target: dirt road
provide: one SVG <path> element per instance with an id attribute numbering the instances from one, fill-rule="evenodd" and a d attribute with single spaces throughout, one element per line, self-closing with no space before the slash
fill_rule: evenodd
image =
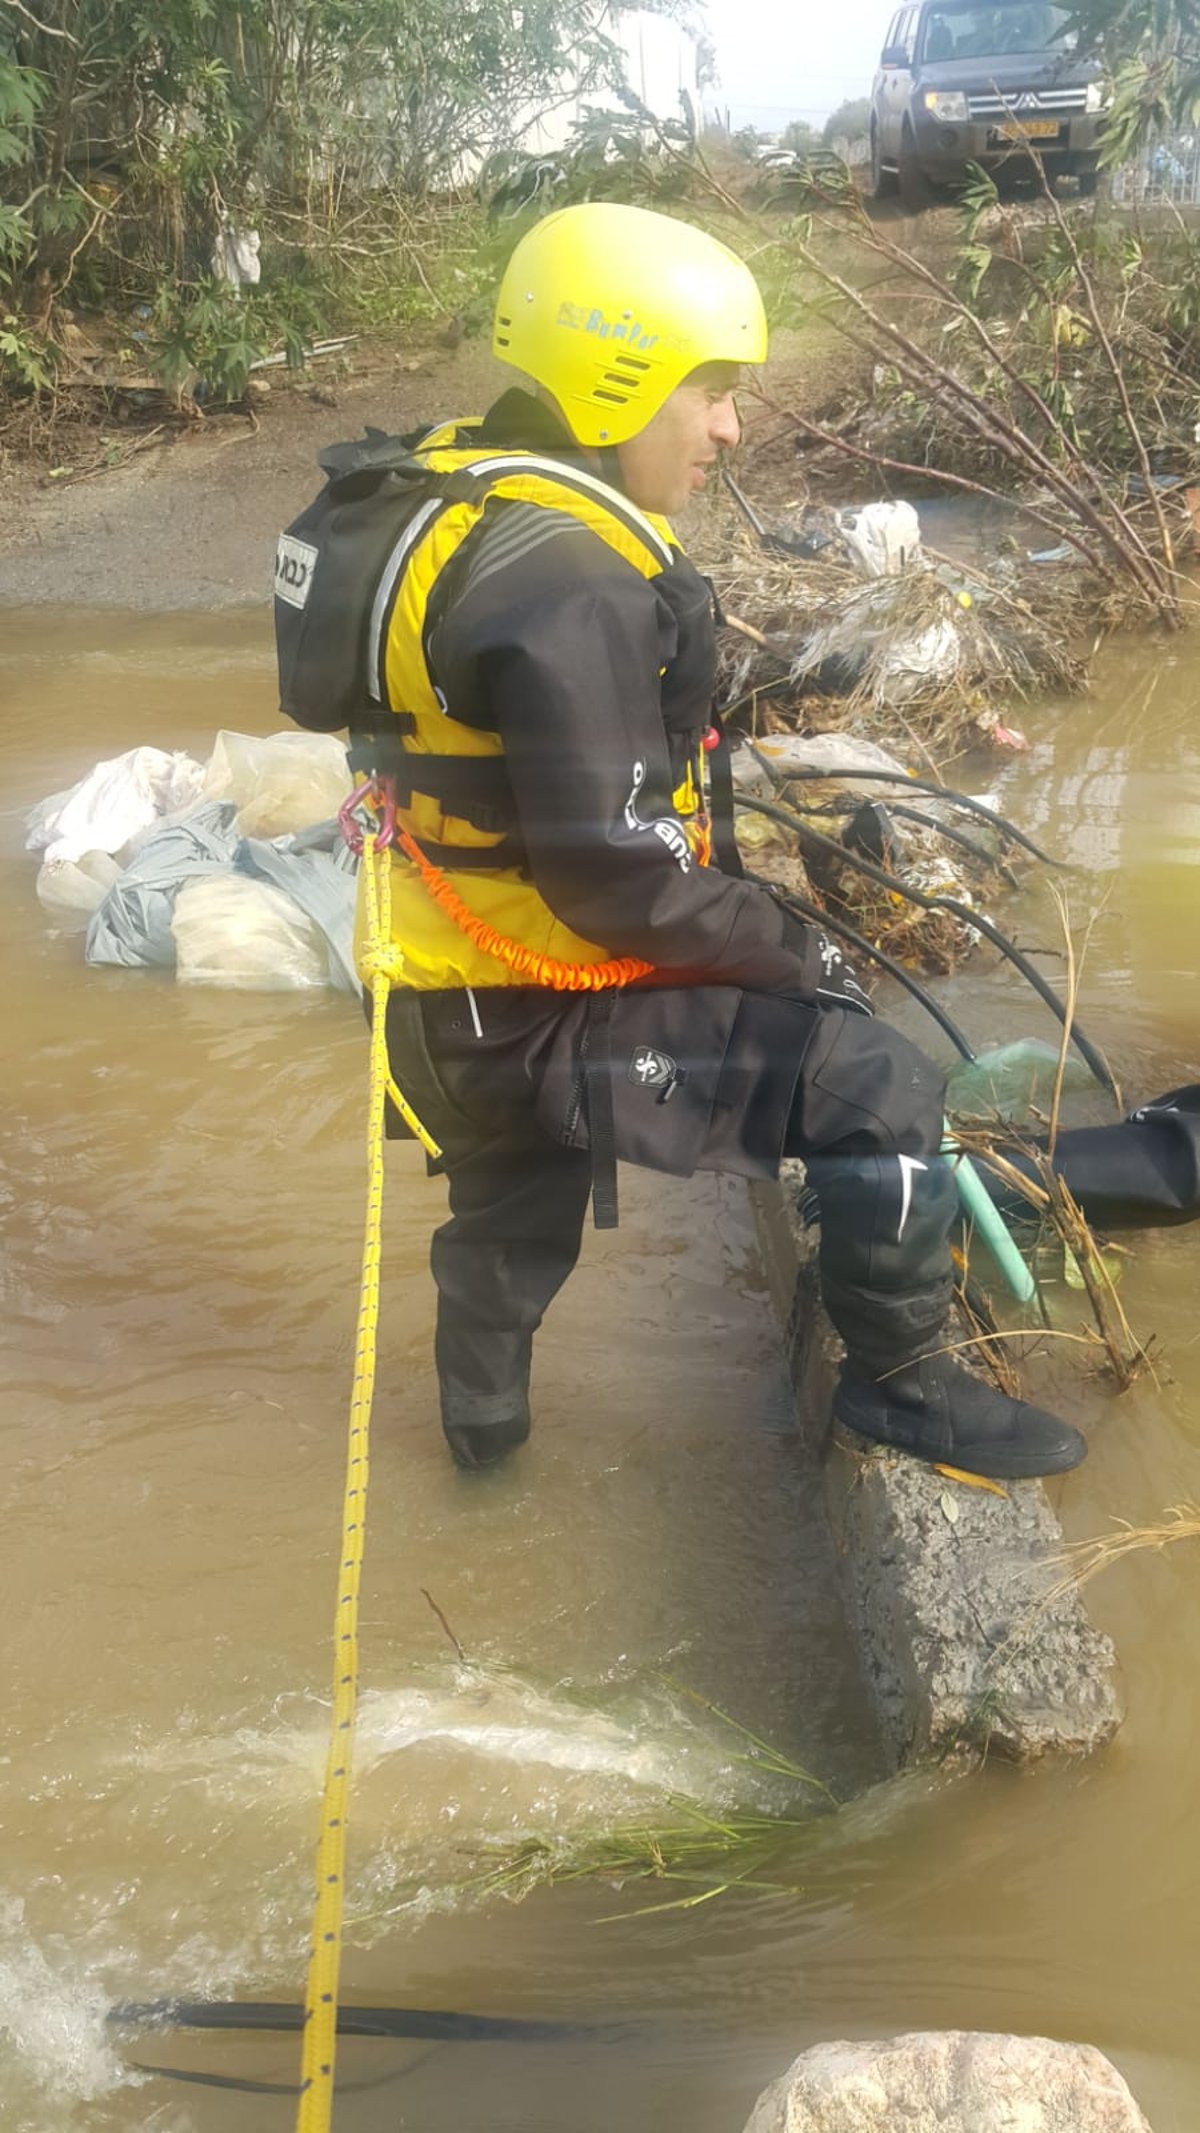
<path id="1" fill-rule="evenodd" d="M 316 455 L 326 443 L 359 434 L 368 422 L 398 433 L 436 419 L 483 410 L 508 380 L 481 342 L 450 351 L 439 349 L 368 364 L 364 372 L 336 382 L 314 369 L 312 388 L 275 387 L 250 416 L 232 413 L 169 428 L 122 464 L 79 481 L 12 464 L 0 489 L 0 604 L 108 606 L 149 610 L 205 609 L 263 601 L 269 597 L 276 535 L 321 484 Z M 127 447 L 137 438 L 114 428 L 111 435 Z"/>

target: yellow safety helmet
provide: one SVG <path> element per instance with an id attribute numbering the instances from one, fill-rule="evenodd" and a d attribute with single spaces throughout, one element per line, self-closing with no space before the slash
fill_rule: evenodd
<path id="1" fill-rule="evenodd" d="M 637 207 L 597 202 L 561 209 L 534 226 L 517 245 L 502 279 L 495 320 L 492 352 L 501 360 L 525 372 L 556 398 L 578 443 L 592 448 L 625 443 L 644 428 L 679 384 L 699 366 L 716 362 L 759 364 L 767 357 L 767 326 L 761 295 L 747 265 L 717 240 L 691 225 Z"/>

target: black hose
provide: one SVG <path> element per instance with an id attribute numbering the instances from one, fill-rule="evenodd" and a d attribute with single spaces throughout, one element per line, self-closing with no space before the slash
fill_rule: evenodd
<path id="1" fill-rule="evenodd" d="M 982 803 L 932 780 L 924 779 L 902 771 L 892 772 L 859 768 L 855 766 L 823 771 L 803 769 L 785 773 L 749 741 L 751 753 L 776 786 L 799 782 L 878 782 L 929 793 L 980 818 L 1042 863 L 1066 871 L 1067 863 L 1055 859 L 1012 823 Z"/>
<path id="2" fill-rule="evenodd" d="M 803 845 L 805 841 L 876 884 L 922 909 L 948 912 L 992 942 L 1035 990 L 1073 1042 L 1099 1084 L 1116 1097 L 1116 1084 L 1103 1058 L 1076 1021 L 1068 1019 L 1064 1006 L 1048 983 L 1017 947 L 982 913 L 952 897 L 922 891 L 816 830 L 794 810 L 738 792 L 735 797 L 738 805 L 777 821 L 792 830 Z"/>
<path id="3" fill-rule="evenodd" d="M 341 2006 L 337 2015 L 338 2036 L 431 2040 L 431 2044 L 474 2042 L 558 2043 L 582 2038 L 608 2040 L 631 2034 L 628 2027 L 490 2017 L 462 2013 L 400 2008 L 362 2008 Z M 111 2027 L 300 2033 L 306 2022 L 306 2009 L 298 2003 L 181 2001 L 162 1999 L 146 2003 L 118 2003 L 105 2018 Z M 183 2083 L 259 2095 L 299 2095 L 299 2085 L 131 2060 L 127 2063 L 146 2074 Z M 361 2093 L 394 2083 L 415 2069 L 412 2064 L 379 2076 L 337 2083 L 339 2094 Z"/>
<path id="4" fill-rule="evenodd" d="M 150 2063 L 129 2059 L 130 2067 L 148 2076 L 242 2093 L 298 2097 L 302 2091 L 299 2082 L 278 2082 Z M 429 2055 L 424 2052 L 416 2063 L 367 2079 L 346 2080 L 337 2078 L 337 2095 L 359 2094 L 389 2086 L 408 2076 Z"/>
<path id="5" fill-rule="evenodd" d="M 767 878 L 750 873 L 747 877 L 800 917 L 816 924 L 843 939 L 858 952 L 888 972 L 936 1022 L 966 1062 L 974 1063 L 976 1055 L 965 1036 L 949 1015 L 918 981 L 893 958 L 875 945 L 848 923 L 791 891 L 785 890 Z"/>
<path id="6" fill-rule="evenodd" d="M 1005 861 L 989 852 L 978 840 L 955 828 L 902 803 L 889 800 L 886 805 L 891 814 L 934 832 L 964 851 L 986 867 L 999 872 L 1012 887 L 1019 888 L 1020 884 L 1015 874 Z"/>
<path id="7" fill-rule="evenodd" d="M 338 2008 L 337 2033 L 344 2036 L 414 2038 L 451 2042 L 525 2042 L 548 2043 L 627 2032 L 580 2023 L 483 2016 L 467 2013 L 391 2007 L 342 2007 Z M 146 2003 L 117 2003 L 106 2016 L 108 2025 L 120 2028 L 160 2027 L 176 2029 L 301 2032 L 307 2013 L 300 2003 L 186 2001 L 162 1999 Z"/>
<path id="8" fill-rule="evenodd" d="M 811 537 L 800 534 L 791 534 L 768 527 L 728 471 L 722 468 L 722 480 L 742 514 L 764 548 L 770 551 L 781 552 L 802 560 L 811 561 L 821 548 L 831 544 L 826 538 L 820 537 L 815 547 Z"/>

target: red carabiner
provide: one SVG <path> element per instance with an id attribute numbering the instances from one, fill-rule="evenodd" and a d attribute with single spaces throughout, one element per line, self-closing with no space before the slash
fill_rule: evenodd
<path id="1" fill-rule="evenodd" d="M 373 777 L 357 787 L 348 797 L 339 810 L 337 819 L 340 831 L 349 849 L 357 855 L 363 852 L 365 834 L 360 815 L 361 810 L 369 808 L 377 814 L 378 822 L 374 835 L 377 849 L 389 849 L 395 845 L 397 824 L 395 788 L 393 779 Z"/>

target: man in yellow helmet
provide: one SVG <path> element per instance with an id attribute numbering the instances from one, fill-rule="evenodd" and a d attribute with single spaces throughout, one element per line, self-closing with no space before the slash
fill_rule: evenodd
<path id="1" fill-rule="evenodd" d="M 940 1156 L 943 1082 L 935 1066 L 872 1015 L 836 945 L 742 877 L 731 836 L 714 843 L 708 808 L 715 645 L 711 592 L 679 549 L 668 523 L 740 434 L 733 393 L 740 366 L 764 361 L 768 338 L 760 294 L 745 264 L 702 231 L 632 207 L 597 203 L 552 214 L 518 243 L 499 291 L 493 350 L 536 385 L 507 392 L 482 421 L 426 433 L 414 447 L 417 501 L 376 554 L 367 638 L 369 717 L 358 719 L 359 761 L 392 778 L 401 836 L 393 867 L 394 950 L 402 979 L 388 1011 L 395 1079 L 444 1149 L 452 1215 L 431 1248 L 438 1298 L 436 1349 L 444 1431 L 460 1465 L 489 1466 L 528 1436 L 531 1344 L 545 1309 L 575 1264 L 590 1193 L 598 1222 L 614 1221 L 617 1157 L 681 1176 L 705 1168 L 772 1176 L 783 1153 L 803 1156 L 819 1210 L 824 1299 L 848 1349 L 836 1412 L 867 1438 L 991 1476 L 1063 1472 L 1085 1456 L 1082 1437 L 1055 1417 L 992 1390 L 937 1352 L 950 1299 L 954 1180 Z M 285 599 L 301 605 L 336 513 L 280 547 Z M 377 442 L 345 464 L 353 481 L 383 464 Z"/>

